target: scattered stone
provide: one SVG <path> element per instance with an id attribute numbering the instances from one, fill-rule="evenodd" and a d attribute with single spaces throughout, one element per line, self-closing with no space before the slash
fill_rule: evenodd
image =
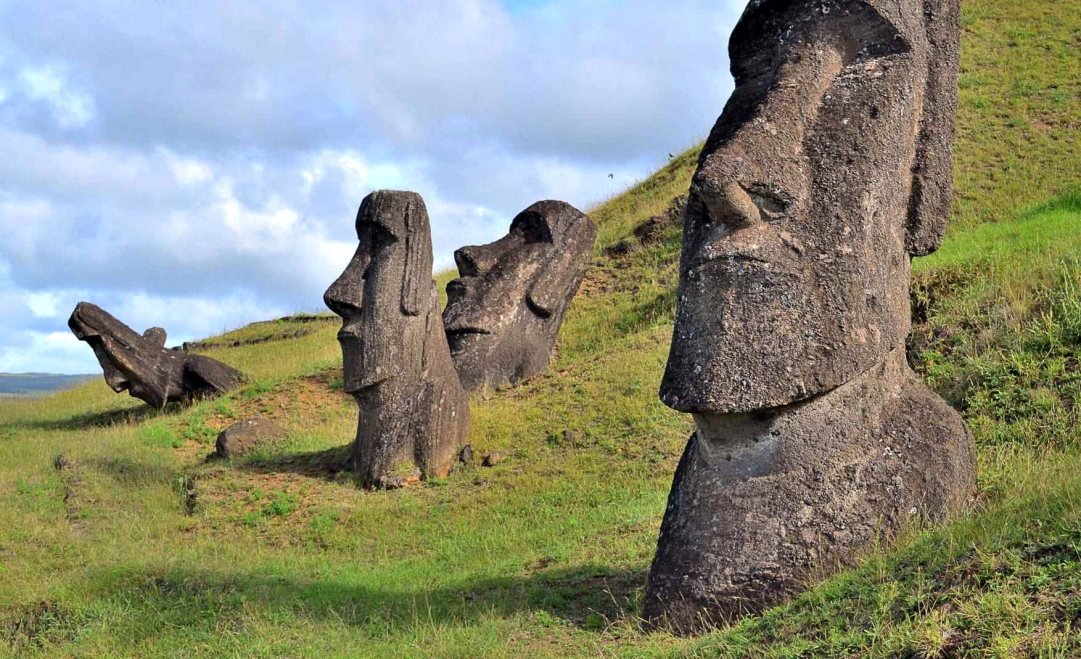
<path id="1" fill-rule="evenodd" d="M 287 430 L 272 420 L 260 416 L 236 422 L 221 432 L 217 437 L 215 455 L 227 459 L 248 456 L 262 448 L 272 446 L 283 440 L 287 434 Z"/>
<path id="2" fill-rule="evenodd" d="M 764 0 L 749 4 L 733 33 L 729 52 L 737 87 L 702 151 L 686 206 L 675 329 L 660 396 L 669 407 L 693 414 L 696 427 L 677 469 L 647 586 L 644 618 L 686 634 L 774 605 L 807 586 L 809 580 L 856 560 L 867 547 L 898 532 L 911 516 L 941 522 L 968 504 L 976 490 L 973 440 L 959 415 L 915 377 L 905 361 L 904 342 L 910 328 L 909 261 L 936 249 L 948 218 L 959 43 L 959 0 Z"/>
<path id="3" fill-rule="evenodd" d="M 563 201 L 543 201 L 532 205 L 515 217 L 506 236 L 488 245 L 463 247 L 454 253 L 460 276 L 447 285 L 448 304 L 442 315 L 452 356 L 463 386 L 470 392 L 513 386 L 542 372 L 547 368 L 564 315 L 579 287 L 590 262 L 597 231 L 588 217 Z"/>
<path id="4" fill-rule="evenodd" d="M 195 478 L 189 475 L 185 475 L 183 480 L 184 510 L 187 515 L 193 515 L 197 509 L 198 498 Z"/>
<path id="5" fill-rule="evenodd" d="M 471 424 L 468 400 L 452 361 L 439 310 L 438 297 L 432 277 L 432 248 L 428 215 L 422 197 L 412 192 L 376 191 L 363 200 L 356 221 L 359 246 L 351 262 L 323 296 L 327 306 L 344 320 L 338 336 L 344 363 L 343 389 L 357 400 L 361 412 L 354 449 L 354 468 L 363 487 L 378 487 L 402 462 L 414 464 L 425 478 L 446 476 L 458 456 Z"/>
<path id="6" fill-rule="evenodd" d="M 78 339 L 90 344 L 103 370 L 106 382 L 117 393 L 127 390 L 131 396 L 141 399 L 156 409 L 162 409 L 169 402 L 187 402 L 196 397 L 218 395 L 226 392 L 242 383 L 244 379 L 243 374 L 222 362 L 200 355 L 189 355 L 179 351 L 165 350 L 166 332 L 160 328 L 150 328 L 140 335 L 97 306 L 87 302 L 79 302 L 67 323 Z"/>
<path id="7" fill-rule="evenodd" d="M 472 464 L 474 457 L 474 451 L 471 445 L 467 444 L 462 449 L 459 455 L 459 460 L 463 465 L 468 466 Z"/>
<path id="8" fill-rule="evenodd" d="M 499 464 L 505 460 L 506 455 L 501 452 L 491 452 L 484 455 L 482 461 L 482 467 L 493 467 Z"/>
<path id="9" fill-rule="evenodd" d="M 393 490 L 405 488 L 406 483 L 406 479 L 400 476 L 384 476 L 379 477 L 377 489 Z"/>

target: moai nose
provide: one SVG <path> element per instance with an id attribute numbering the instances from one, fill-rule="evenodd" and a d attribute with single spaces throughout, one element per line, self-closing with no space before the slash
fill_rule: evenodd
<path id="1" fill-rule="evenodd" d="M 367 265 L 358 253 L 337 280 L 333 282 L 324 294 L 324 301 L 327 307 L 336 314 L 344 318 L 359 312 L 363 297 L 364 272 Z"/>
<path id="2" fill-rule="evenodd" d="M 456 251 L 454 256 L 460 275 L 464 277 L 479 276 L 491 269 L 495 262 L 495 253 L 484 246 L 467 246 Z"/>
<path id="3" fill-rule="evenodd" d="M 759 209 L 741 183 L 734 180 L 718 182 L 707 179 L 699 180 L 697 176 L 692 183 L 692 190 L 703 202 L 712 221 L 733 230 L 750 227 L 762 221 Z"/>

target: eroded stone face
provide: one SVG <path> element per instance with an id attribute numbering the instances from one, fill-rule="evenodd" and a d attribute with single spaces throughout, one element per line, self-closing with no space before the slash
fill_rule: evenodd
<path id="1" fill-rule="evenodd" d="M 943 76 L 934 67 L 945 66 L 956 76 L 957 36 L 935 45 L 935 57 L 955 63 L 928 65 L 930 44 L 921 2 L 896 2 L 752 2 L 733 34 L 730 52 L 737 87 L 704 147 L 692 185 L 685 226 L 676 326 L 661 395 L 666 404 L 681 411 L 727 413 L 788 404 L 834 388 L 875 364 L 907 335 L 910 326 L 908 308 L 909 252 L 931 250 L 945 225 L 950 175 L 948 155 L 927 156 L 929 134 L 951 133 L 956 87 L 931 84 Z M 936 9 L 947 22 L 957 11 L 944 2 Z M 945 195 L 931 204 L 924 199 L 931 188 Z"/>
<path id="2" fill-rule="evenodd" d="M 976 491 L 973 441 L 958 414 L 919 381 L 905 363 L 903 345 L 909 329 L 909 258 L 936 249 L 948 218 L 953 111 L 956 99 L 959 16 L 958 0 L 752 0 L 732 35 L 730 55 L 737 86 L 702 151 L 688 200 L 673 343 L 660 394 L 668 406 L 694 414 L 696 430 L 677 469 L 647 587 L 644 617 L 651 623 L 690 633 L 778 603 L 814 578 L 855 560 L 864 548 L 902 529 L 910 516 L 939 522 L 963 507 Z"/>
<path id="3" fill-rule="evenodd" d="M 463 247 L 454 253 L 460 276 L 447 285 L 448 302 L 443 318 L 452 355 L 463 385 L 469 391 L 513 385 L 543 371 L 546 367 L 566 311 L 580 284 L 590 261 L 597 230 L 588 217 L 568 204 L 556 200 L 535 203 L 515 217 L 506 236 L 488 245 Z"/>
<path id="4" fill-rule="evenodd" d="M 338 336 L 343 352 L 344 389 L 356 398 L 361 412 L 354 452 L 354 466 L 364 486 L 381 487 L 391 478 L 408 477 L 416 469 L 422 477 L 446 476 L 469 430 L 468 402 L 451 362 L 438 307 L 438 299 L 432 277 L 432 253 L 429 220 L 422 197 L 412 192 L 376 191 L 363 200 L 356 221 L 359 246 L 351 262 L 324 295 L 325 304 L 344 320 Z"/>
<path id="5" fill-rule="evenodd" d="M 79 340 L 86 342 L 91 346 L 102 368 L 106 383 L 117 393 L 128 391 L 131 396 L 142 400 L 155 408 L 161 409 L 169 402 L 187 401 L 194 397 L 224 393 L 243 382 L 243 374 L 227 365 L 207 357 L 164 349 L 167 336 L 163 328 L 150 328 L 140 335 L 99 307 L 88 302 L 79 302 L 68 321 L 69 327 Z"/>

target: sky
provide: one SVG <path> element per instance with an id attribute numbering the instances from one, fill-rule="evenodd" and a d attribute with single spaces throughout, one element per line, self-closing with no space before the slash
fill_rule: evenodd
<path id="1" fill-rule="evenodd" d="M 323 310 L 322 294 L 356 251 L 355 217 L 361 198 L 378 188 L 413 190 L 423 195 L 431 218 L 436 270 L 452 267 L 454 249 L 499 238 L 517 212 L 540 199 L 561 199 L 583 209 L 622 191 L 707 134 L 732 88 L 725 48 L 745 0 L 331 0 L 316 3 L 293 0 L 63 0 L 0 0 L 0 372 L 96 373 L 94 353 L 70 333 L 65 323 L 78 300 L 91 300 L 140 332 L 151 325 L 165 327 L 170 346 L 290 312 Z"/>

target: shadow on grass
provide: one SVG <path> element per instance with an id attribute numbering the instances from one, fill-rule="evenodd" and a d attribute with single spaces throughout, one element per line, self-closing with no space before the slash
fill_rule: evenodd
<path id="1" fill-rule="evenodd" d="M 169 403 L 164 410 L 158 410 L 146 405 L 92 413 L 82 413 L 58 419 L 38 420 L 32 420 L 17 422 L 10 425 L 18 428 L 28 430 L 64 431 L 78 431 L 122 425 L 135 424 L 152 417 L 174 414 L 182 410 L 183 406 L 178 403 Z"/>
<path id="2" fill-rule="evenodd" d="M 259 474 L 291 474 L 333 481 L 339 480 L 342 472 L 348 471 L 351 457 L 351 444 L 318 451 L 282 455 L 262 456 L 257 455 L 250 458 L 235 461 L 231 466 L 238 469 Z"/>
<path id="3" fill-rule="evenodd" d="M 131 485 L 143 483 L 168 483 L 174 481 L 181 473 L 171 464 L 164 464 L 149 463 L 118 456 L 109 457 L 97 457 L 91 458 L 86 462 L 86 466 L 110 477 L 122 485 Z"/>
<path id="4" fill-rule="evenodd" d="M 471 624 L 492 616 L 509 617 L 525 612 L 542 613 L 581 629 L 600 632 L 615 622 L 637 617 L 646 576 L 645 570 L 586 565 L 569 568 L 543 568 L 517 575 L 479 579 L 457 586 L 441 586 L 419 590 L 402 590 L 282 576 L 206 571 L 169 570 L 106 575 L 106 580 L 120 579 L 98 595 L 108 599 L 117 598 L 146 610 L 162 628 L 211 628 L 232 622 L 240 624 L 256 610 L 259 616 L 273 619 L 292 618 L 334 622 L 369 629 L 375 635 L 406 633 L 424 627 Z"/>

